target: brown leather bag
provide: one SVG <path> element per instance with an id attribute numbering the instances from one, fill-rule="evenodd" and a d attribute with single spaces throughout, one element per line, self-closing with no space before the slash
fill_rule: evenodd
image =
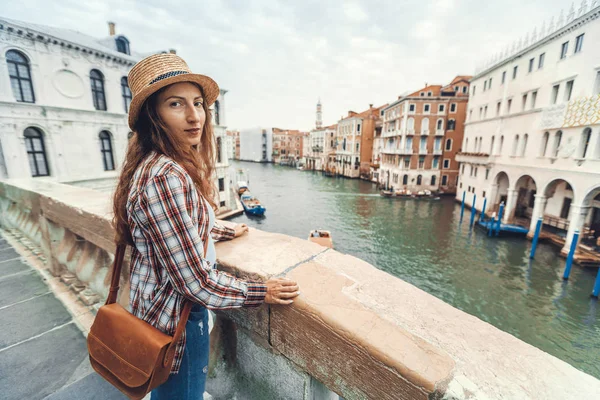
<path id="1" fill-rule="evenodd" d="M 91 365 L 96 372 L 131 399 L 141 399 L 148 393 L 168 379 L 173 362 L 176 345 L 179 341 L 186 325 L 192 305 L 190 301 L 185 302 L 175 333 L 172 337 L 130 313 L 116 302 L 120 276 L 126 245 L 118 245 L 115 255 L 110 290 L 106 303 L 98 311 L 96 317 L 88 335 L 87 342 Z"/>

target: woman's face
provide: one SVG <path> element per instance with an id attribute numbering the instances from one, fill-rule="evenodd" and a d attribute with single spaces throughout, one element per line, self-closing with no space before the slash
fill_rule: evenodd
<path id="1" fill-rule="evenodd" d="M 203 106 L 204 99 L 198 86 L 188 82 L 180 82 L 168 86 L 159 94 L 157 102 L 157 112 L 171 135 L 182 143 L 192 146 L 199 144 L 201 139 L 206 116 Z"/>

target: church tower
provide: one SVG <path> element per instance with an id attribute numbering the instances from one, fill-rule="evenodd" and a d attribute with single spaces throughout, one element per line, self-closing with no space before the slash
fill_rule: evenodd
<path id="1" fill-rule="evenodd" d="M 322 108 L 320 100 L 320 97 L 319 100 L 317 104 L 316 117 L 316 128 L 318 129 L 322 128 Z"/>

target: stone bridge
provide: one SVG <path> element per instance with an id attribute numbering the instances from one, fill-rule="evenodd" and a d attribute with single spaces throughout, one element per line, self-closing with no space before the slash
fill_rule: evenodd
<path id="1" fill-rule="evenodd" d="M 339 396 L 345 399 L 589 399 L 600 397 L 600 381 L 556 358 L 500 330 L 357 258 L 293 237 L 251 229 L 248 234 L 232 241 L 217 243 L 220 268 L 237 276 L 265 280 L 273 276 L 286 276 L 299 282 L 302 293 L 292 306 L 262 306 L 258 308 L 218 312 L 211 334 L 211 357 L 207 390 L 215 399 L 335 399 Z M 0 182 L 0 222 L 3 228 L 15 230 L 42 248 L 48 271 L 66 283 L 92 315 L 107 295 L 114 246 L 109 195 L 91 190 L 38 180 Z M 124 269 L 120 303 L 128 304 L 128 270 Z M 85 334 L 91 323 L 91 318 L 82 325 Z"/>

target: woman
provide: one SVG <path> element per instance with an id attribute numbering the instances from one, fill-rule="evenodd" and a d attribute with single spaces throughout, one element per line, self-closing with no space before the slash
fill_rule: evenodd
<path id="1" fill-rule="evenodd" d="M 118 242 L 126 242 L 132 246 L 130 304 L 132 313 L 169 335 L 173 334 L 185 301 L 194 302 L 182 341 L 177 347 L 170 377 L 167 382 L 152 391 L 152 399 L 199 399 L 203 396 L 207 370 L 209 345 L 207 310 L 257 306 L 264 303 L 289 305 L 299 293 L 296 282 L 279 278 L 269 280 L 265 283 L 244 281 L 215 269 L 216 254 L 213 240 L 233 239 L 248 231 L 246 224 L 239 224 L 233 230 L 215 223 L 215 192 L 211 180 L 214 170 L 214 140 L 209 108 L 219 96 L 219 88 L 213 80 L 205 76 L 191 73 L 186 63 L 175 54 L 161 54 L 151 56 L 137 63 L 129 73 L 128 80 L 133 96 L 129 113 L 129 125 L 134 133 L 130 140 L 123 168 L 114 197 L 115 224 Z"/>

